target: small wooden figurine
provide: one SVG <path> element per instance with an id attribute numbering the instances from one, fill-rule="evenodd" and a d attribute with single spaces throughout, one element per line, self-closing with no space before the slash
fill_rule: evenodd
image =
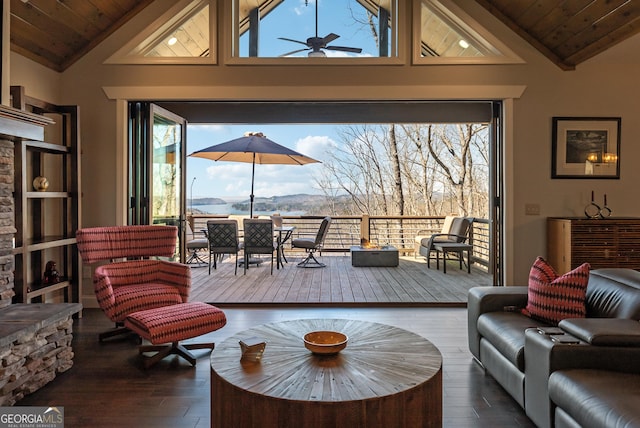
<path id="1" fill-rule="evenodd" d="M 45 267 L 45 271 L 43 277 L 43 284 L 54 284 L 60 282 L 60 278 L 57 270 L 56 261 L 48 261 Z"/>
<path id="2" fill-rule="evenodd" d="M 250 362 L 260 362 L 266 346 L 265 340 L 260 338 L 254 337 L 249 338 L 238 341 L 240 345 L 242 354 L 241 361 Z"/>

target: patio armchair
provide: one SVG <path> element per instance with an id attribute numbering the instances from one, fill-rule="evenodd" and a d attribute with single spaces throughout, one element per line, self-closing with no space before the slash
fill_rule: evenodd
<path id="1" fill-rule="evenodd" d="M 238 254 L 241 248 L 238 231 L 238 222 L 233 219 L 215 219 L 207 221 L 207 233 L 209 253 L 209 274 L 211 274 L 211 266 L 213 262 L 214 271 L 217 267 L 218 259 L 222 260 L 223 254 L 235 254 L 235 267 L 234 274 L 237 274 L 237 262 Z"/>
<path id="2" fill-rule="evenodd" d="M 273 272 L 273 266 L 274 254 L 277 250 L 277 244 L 274 240 L 273 220 L 269 219 L 244 219 L 243 223 L 244 233 L 244 274 L 246 274 L 250 261 L 250 256 L 254 254 L 270 254 L 271 258 L 271 275 Z"/>
<path id="3" fill-rule="evenodd" d="M 468 239 L 468 235 L 474 218 L 460 217 L 452 217 L 450 226 L 447 233 L 438 233 L 426 238 L 422 238 L 420 242 L 419 254 L 425 257 L 428 263 L 432 258 L 431 253 L 435 250 L 434 246 L 438 244 L 455 243 L 463 243 Z M 461 252 L 458 256 L 462 258 Z M 447 222 L 445 218 L 445 227 Z"/>
<path id="4" fill-rule="evenodd" d="M 443 241 L 446 239 L 445 236 L 449 234 L 453 220 L 457 216 L 446 216 L 444 220 L 440 231 L 434 234 L 432 229 L 430 230 L 423 229 L 418 231 L 415 237 L 415 243 L 414 260 L 420 252 L 420 248 L 424 239 L 425 244 L 431 239 L 435 241 L 439 238 Z M 430 246 L 427 244 L 425 247 Z M 431 244 L 434 242 L 432 240 Z"/>
<path id="5" fill-rule="evenodd" d="M 328 232 L 331 221 L 331 217 L 327 216 L 322 221 L 315 238 L 294 238 L 291 242 L 293 248 L 303 248 L 307 253 L 307 257 L 297 264 L 298 267 L 310 268 L 315 267 L 325 267 L 326 265 L 318 261 L 314 255 L 316 251 L 321 251 L 323 244 Z"/>
<path id="6" fill-rule="evenodd" d="M 80 229 L 76 232 L 78 250 L 84 262 L 90 264 L 104 261 L 108 263 L 95 268 L 93 277 L 94 289 L 98 304 L 108 318 L 115 323 L 115 328 L 99 335 L 100 342 L 109 337 L 131 332 L 123 324 L 130 314 L 140 311 L 187 302 L 189 296 L 191 283 L 191 269 L 186 265 L 165 260 L 151 259 L 153 257 L 171 257 L 175 254 L 177 238 L 177 226 L 161 226 L 135 225 L 86 228 Z"/>

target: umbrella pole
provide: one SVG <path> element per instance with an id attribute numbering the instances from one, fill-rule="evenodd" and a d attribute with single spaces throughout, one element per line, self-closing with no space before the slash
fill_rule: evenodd
<path id="1" fill-rule="evenodd" d="M 252 181 L 251 185 L 250 204 L 250 218 L 253 218 L 253 214 L 254 194 L 254 184 L 255 164 L 255 152 L 253 153 L 252 172 Z"/>

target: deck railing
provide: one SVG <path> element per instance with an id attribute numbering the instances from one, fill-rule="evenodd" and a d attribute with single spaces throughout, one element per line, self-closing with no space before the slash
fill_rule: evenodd
<path id="1" fill-rule="evenodd" d="M 416 250 L 415 236 L 427 236 L 441 231 L 444 220 L 443 216 L 363 216 L 338 216 L 332 217 L 332 222 L 323 246 L 323 251 L 332 252 L 348 252 L 351 246 L 360 245 L 362 237 L 377 245 L 392 245 L 405 255 L 412 255 Z M 468 242 L 473 245 L 472 262 L 487 267 L 489 260 L 489 223 L 487 219 L 481 219 L 475 218 L 472 224 Z M 284 224 L 288 226 L 296 226 L 292 238 L 305 237 L 315 237 L 323 216 L 283 216 Z M 206 229 L 206 221 L 213 218 L 226 218 L 226 215 L 216 215 L 194 214 L 193 219 L 193 227 L 196 231 Z"/>

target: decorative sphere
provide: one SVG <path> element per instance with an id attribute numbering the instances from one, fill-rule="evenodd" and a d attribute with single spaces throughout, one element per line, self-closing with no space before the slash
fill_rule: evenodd
<path id="1" fill-rule="evenodd" d="M 46 177 L 38 176 L 33 181 L 33 186 L 36 191 L 45 191 L 47 190 L 49 186 L 49 182 L 47 178 Z"/>

